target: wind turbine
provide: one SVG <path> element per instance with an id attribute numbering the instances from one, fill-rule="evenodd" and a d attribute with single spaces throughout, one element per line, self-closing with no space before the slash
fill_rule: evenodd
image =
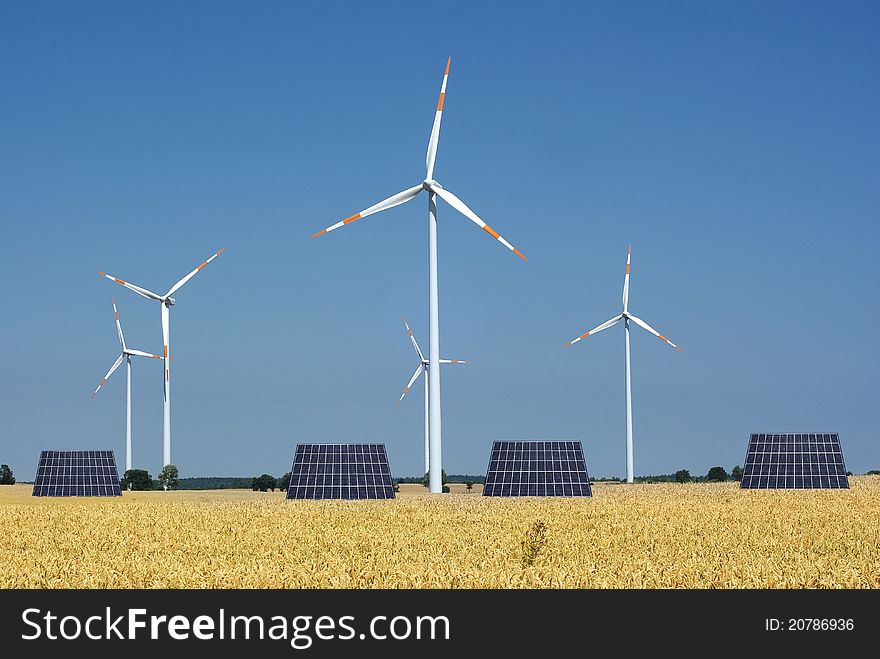
<path id="1" fill-rule="evenodd" d="M 125 359 L 127 366 L 126 422 L 126 471 L 132 470 L 131 407 L 131 371 L 132 367 L 131 356 L 138 356 L 162 359 L 161 355 L 156 355 L 127 347 L 125 341 L 115 300 L 113 299 L 113 306 L 117 331 L 122 351 L 119 356 L 105 376 L 100 381 L 92 395 L 93 399 L 105 383 Z"/>
<path id="2" fill-rule="evenodd" d="M 631 385 L 630 348 L 630 321 L 646 330 L 677 350 L 683 353 L 683 349 L 678 346 L 645 322 L 628 311 L 629 285 L 630 276 L 631 248 L 630 244 L 628 251 L 623 290 L 623 312 L 565 344 L 566 348 L 590 336 L 613 326 L 622 320 L 624 321 L 625 337 L 625 375 L 626 397 L 626 441 L 627 483 L 633 483 L 633 442 L 632 419 Z"/>
<path id="3" fill-rule="evenodd" d="M 415 371 L 409 382 L 405 387 L 397 403 L 399 405 L 421 373 L 424 372 L 424 406 L 425 410 L 424 417 L 425 446 L 424 447 L 425 473 L 429 473 L 430 463 L 430 443 L 429 439 L 430 435 L 429 424 L 429 380 L 428 376 L 430 365 L 429 361 L 425 358 L 407 322 L 404 321 L 408 335 L 419 358 L 419 365 Z M 440 358 L 439 362 L 441 365 L 446 364 L 468 364 L 467 360 L 453 360 Z"/>
<path id="4" fill-rule="evenodd" d="M 429 369 L 428 374 L 430 403 L 429 407 L 430 463 L 429 473 L 430 493 L 442 493 L 441 472 L 441 403 L 440 390 L 439 305 L 437 255 L 437 235 L 436 196 L 438 196 L 526 262 L 527 258 L 472 211 L 464 202 L 433 179 L 433 175 L 443 108 L 451 59 L 449 57 L 444 74 L 426 156 L 426 177 L 422 182 L 373 205 L 314 234 L 312 238 L 325 234 L 365 217 L 410 201 L 423 191 L 428 193 L 429 282 Z"/>
<path id="5" fill-rule="evenodd" d="M 160 302 L 164 350 L 163 354 L 165 368 L 164 391 L 163 426 L 163 466 L 171 463 L 171 435 L 170 412 L 170 307 L 175 304 L 175 299 L 171 296 L 176 292 L 209 263 L 225 250 L 225 246 L 219 250 L 172 286 L 165 295 L 159 295 L 149 290 L 100 271 L 98 274 L 125 287 L 146 298 Z"/>

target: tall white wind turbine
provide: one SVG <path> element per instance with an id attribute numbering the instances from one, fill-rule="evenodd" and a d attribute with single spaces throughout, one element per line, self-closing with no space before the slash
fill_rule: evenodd
<path id="1" fill-rule="evenodd" d="M 630 345 L 630 321 L 646 330 L 677 350 L 683 353 L 683 349 L 678 346 L 645 322 L 628 311 L 629 285 L 630 276 L 631 248 L 630 244 L 628 251 L 623 290 L 623 312 L 565 344 L 566 348 L 590 336 L 613 326 L 622 320 L 624 321 L 625 337 L 625 377 L 626 399 L 626 470 L 628 483 L 633 483 L 633 441 L 632 418 L 631 386 Z"/>
<path id="2" fill-rule="evenodd" d="M 430 362 L 424 356 L 407 322 L 404 321 L 408 335 L 415 350 L 419 358 L 419 365 L 408 383 L 405 387 L 397 403 L 399 405 L 410 389 L 420 374 L 424 373 L 424 455 L 425 467 L 424 472 L 428 473 L 430 469 L 430 447 L 429 408 L 429 376 Z M 467 360 L 447 359 L 442 359 L 438 360 L 441 365 L 446 364 L 468 364 Z"/>
<path id="3" fill-rule="evenodd" d="M 172 286 L 165 295 L 159 295 L 149 290 L 100 271 L 98 274 L 125 287 L 146 298 L 160 302 L 163 339 L 163 353 L 165 369 L 164 386 L 163 431 L 163 466 L 171 463 L 171 437 L 170 404 L 170 321 L 169 315 L 171 306 L 175 305 L 175 299 L 171 296 L 208 264 L 224 251 L 225 247 L 219 250 Z"/>
<path id="4" fill-rule="evenodd" d="M 132 470 L 131 405 L 131 371 L 132 367 L 131 356 L 138 356 L 162 359 L 162 356 L 130 348 L 126 345 L 115 300 L 112 300 L 118 337 L 121 347 L 121 353 L 108 372 L 100 381 L 92 395 L 93 399 L 110 377 L 125 359 L 127 366 L 126 420 L 126 471 Z"/>
<path id="5" fill-rule="evenodd" d="M 528 259 L 471 210 L 463 201 L 440 185 L 433 177 L 434 168 L 438 144 L 442 113 L 451 59 L 446 65 L 433 125 L 428 144 L 426 160 L 426 177 L 422 182 L 373 205 L 314 234 L 312 238 L 319 236 L 381 211 L 387 210 L 411 200 L 424 190 L 428 193 L 429 282 L 429 389 L 430 461 L 429 476 L 430 490 L 433 494 L 442 492 L 441 473 L 442 464 L 440 374 L 438 269 L 437 264 L 437 235 L 436 196 L 438 196 L 522 259 Z"/>

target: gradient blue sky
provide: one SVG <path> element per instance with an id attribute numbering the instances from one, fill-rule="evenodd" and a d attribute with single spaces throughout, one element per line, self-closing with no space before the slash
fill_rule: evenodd
<path id="1" fill-rule="evenodd" d="M 626 246 L 633 242 L 631 310 L 686 348 L 681 355 L 640 329 L 633 332 L 635 471 L 642 474 L 742 463 L 749 432 L 838 431 L 852 472 L 880 468 L 878 385 L 878 219 L 880 215 L 880 6 L 875 2 L 570 2 L 523 6 L 504 3 L 4 2 L 0 5 L 0 191 L 3 375 L 0 387 L 0 460 L 31 480 L 41 448 L 111 448 L 124 459 L 124 371 L 115 375 L 95 401 L 88 395 L 118 354 L 110 300 L 116 295 L 129 344 L 152 352 L 162 349 L 158 306 L 96 276 L 99 269 L 161 292 L 220 246 L 229 249 L 181 291 L 172 312 L 174 461 L 185 476 L 279 474 L 289 469 L 296 442 L 386 442 L 395 476 L 422 471 L 422 391 L 419 385 L 399 409 L 394 403 L 416 364 L 401 318 L 427 343 L 427 242 L 425 197 L 313 241 L 310 234 L 424 178 L 425 150 L 446 58 L 453 57 L 435 175 L 531 259 L 523 263 L 443 203 L 439 203 L 441 352 L 473 364 L 443 369 L 444 467 L 450 472 L 484 473 L 493 438 L 581 439 L 593 476 L 624 475 L 623 329 L 619 326 L 564 351 L 561 344 L 619 312 Z M 161 365 L 144 359 L 134 369 L 134 462 L 155 474 L 161 466 Z"/>

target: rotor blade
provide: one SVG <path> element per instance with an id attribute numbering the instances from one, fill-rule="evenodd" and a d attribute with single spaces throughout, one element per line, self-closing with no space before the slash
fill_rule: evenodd
<path id="1" fill-rule="evenodd" d="M 443 199 L 450 205 L 468 218 L 514 253 L 525 261 L 529 261 L 527 258 L 473 212 L 468 206 L 452 193 L 437 185 L 430 185 L 431 190 Z"/>
<path id="2" fill-rule="evenodd" d="M 125 356 L 124 354 L 120 354 L 120 355 L 105 376 L 101 380 L 99 384 L 92 394 L 92 398 L 94 398 L 98 392 L 107 381 L 113 373 L 121 364 Z"/>
<path id="3" fill-rule="evenodd" d="M 424 357 L 416 340 L 406 320 L 404 320 L 407 331 L 412 343 L 414 348 L 416 351 L 421 361 L 424 361 Z"/>
<path id="4" fill-rule="evenodd" d="M 678 346 L 653 328 L 644 321 L 630 314 L 628 318 L 644 329 L 648 331 L 679 351 L 684 353 L 683 349 Z"/>
<path id="5" fill-rule="evenodd" d="M 629 288 L 630 276 L 631 245 L 630 244 L 628 251 L 625 275 L 623 291 L 623 303 L 624 311 L 627 311 L 628 307 Z"/>
<path id="6" fill-rule="evenodd" d="M 113 297 L 112 302 L 114 311 L 115 321 L 116 326 L 119 340 L 123 351 L 125 350 L 125 344 L 124 337 L 115 300 Z"/>
<path id="7" fill-rule="evenodd" d="M 146 289 L 117 278 L 100 271 L 97 271 L 99 275 L 117 283 L 133 291 L 146 298 L 156 300 L 160 300 L 163 298 L 155 293 Z"/>
<path id="8" fill-rule="evenodd" d="M 225 247 L 215 253 L 180 280 L 170 289 L 166 295 L 168 297 L 174 294 L 178 290 L 201 270 L 224 251 Z"/>
<path id="9" fill-rule="evenodd" d="M 312 235 L 311 238 L 314 238 L 334 230 L 340 228 L 357 220 L 375 213 L 389 209 L 409 201 L 424 189 L 422 184 L 419 184 L 396 194 L 365 209 L 360 212 L 326 228 Z"/>
<path id="10" fill-rule="evenodd" d="M 404 389 L 402 394 L 397 402 L 399 404 L 403 399 L 408 392 L 415 381 L 421 373 L 423 366 L 424 365 L 420 363 L 409 382 Z"/>
<path id="11" fill-rule="evenodd" d="M 157 355 L 150 353 L 138 350 L 132 349 L 126 349 L 127 354 L 146 357 L 158 359 L 163 359 L 162 355 Z"/>
<path id="12" fill-rule="evenodd" d="M 469 364 L 468 360 L 460 360 L 440 359 L 439 362 L 441 364 Z"/>
<path id="13" fill-rule="evenodd" d="M 564 347 L 567 347 L 576 343 L 589 336 L 611 327 L 617 323 L 624 317 L 620 314 L 585 333 L 565 344 Z"/>
<path id="14" fill-rule="evenodd" d="M 168 394 L 169 364 L 169 335 L 170 331 L 169 308 L 163 303 L 161 306 L 161 314 L 163 341 L 163 356 L 165 360 L 164 367 L 165 371 L 163 381 L 163 392 L 165 400 L 167 400 Z"/>
<path id="15" fill-rule="evenodd" d="M 444 74 L 437 107 L 427 150 L 426 161 L 427 180 L 431 180 L 433 175 L 442 117 L 442 113 L 449 71 L 451 63 L 451 56 L 447 62 L 446 68 Z"/>

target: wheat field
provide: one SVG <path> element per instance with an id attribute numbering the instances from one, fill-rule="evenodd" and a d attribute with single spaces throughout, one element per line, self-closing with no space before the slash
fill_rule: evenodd
<path id="1" fill-rule="evenodd" d="M 394 501 L 286 502 L 282 494 L 238 491 L 131 492 L 120 498 L 49 499 L 31 497 L 31 485 L 0 486 L 0 588 L 614 588 L 880 588 L 880 476 L 851 477 L 851 490 L 817 491 L 740 491 L 735 483 L 709 484 L 595 485 L 592 499 L 497 499 L 462 492 L 428 497 L 420 487 L 406 488 Z"/>

